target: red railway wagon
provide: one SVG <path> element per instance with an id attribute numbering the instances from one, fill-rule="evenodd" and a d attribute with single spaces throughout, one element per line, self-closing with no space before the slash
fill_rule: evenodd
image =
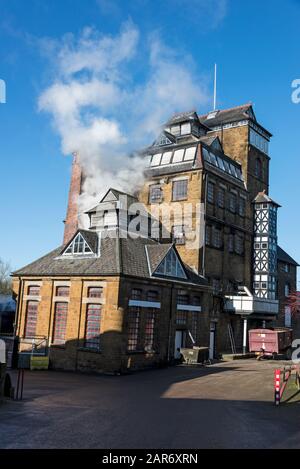
<path id="1" fill-rule="evenodd" d="M 277 355 L 281 354 L 285 354 L 288 359 L 292 358 L 291 357 L 292 347 L 291 349 L 293 339 L 292 334 L 292 329 L 284 328 L 275 328 L 273 329 L 254 329 L 249 331 L 249 351 L 259 355 L 271 356 L 275 357 Z"/>

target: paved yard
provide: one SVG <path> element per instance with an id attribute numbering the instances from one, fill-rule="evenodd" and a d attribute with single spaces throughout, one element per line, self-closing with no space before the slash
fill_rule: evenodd
<path id="1" fill-rule="evenodd" d="M 300 448 L 300 406 L 295 398 L 278 408 L 273 407 L 273 371 L 279 362 L 246 360 L 218 364 L 205 368 L 191 368 L 181 367 L 143 372 L 127 376 L 117 377 L 86 375 L 61 372 L 27 372 L 25 376 L 25 400 L 21 402 L 6 401 L 0 408 L 0 448 L 177 448 Z M 296 391 L 292 385 L 287 397 Z"/>

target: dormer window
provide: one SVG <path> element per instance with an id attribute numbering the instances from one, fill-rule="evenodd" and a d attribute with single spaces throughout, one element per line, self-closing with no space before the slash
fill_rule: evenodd
<path id="1" fill-rule="evenodd" d="M 88 244 L 80 233 L 78 233 L 76 237 L 74 239 L 69 245 L 63 253 L 63 255 L 67 256 L 68 255 L 77 255 L 92 254 L 93 252 L 89 246 Z"/>

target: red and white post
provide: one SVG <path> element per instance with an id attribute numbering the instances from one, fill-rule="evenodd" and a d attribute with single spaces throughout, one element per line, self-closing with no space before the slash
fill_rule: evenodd
<path id="1" fill-rule="evenodd" d="M 276 369 L 274 374 L 275 374 L 274 386 L 275 388 L 275 404 L 277 407 L 280 403 L 281 396 L 280 389 L 281 369 Z"/>

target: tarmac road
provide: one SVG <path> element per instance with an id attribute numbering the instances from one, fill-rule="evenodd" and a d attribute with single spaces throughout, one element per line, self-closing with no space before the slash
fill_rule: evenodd
<path id="1" fill-rule="evenodd" d="M 136 373 L 131 375 L 114 377 L 61 372 L 25 372 L 24 402 L 6 401 L 0 407 L 0 448 L 143 448 L 147 449 L 206 448 L 300 448 L 300 406 L 296 397 L 276 408 L 273 403 L 273 369 L 283 364 L 272 361 L 241 360 L 224 363 L 220 363 L 204 368 L 177 367 Z M 285 397 L 297 392 L 292 382 Z"/>

